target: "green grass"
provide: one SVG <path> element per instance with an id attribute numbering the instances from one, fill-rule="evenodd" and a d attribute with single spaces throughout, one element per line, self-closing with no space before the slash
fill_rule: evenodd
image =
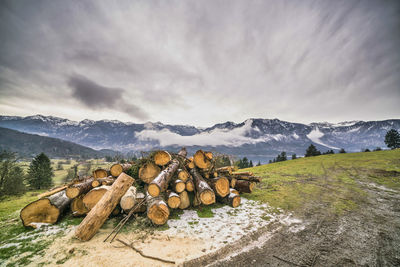
<path id="1" fill-rule="evenodd" d="M 214 204 L 206 206 L 200 206 L 195 209 L 197 213 L 197 215 L 201 218 L 210 218 L 214 216 L 214 214 L 212 211 L 212 209 L 220 208 L 220 207 L 224 206 L 224 204 L 218 203 L 214 203 Z"/>
<path id="2" fill-rule="evenodd" d="M 264 165 L 246 169 L 242 171 L 252 171 L 256 175 L 262 177 L 262 181 L 251 194 L 244 194 L 245 197 L 251 199 L 269 203 L 273 207 L 293 211 L 299 211 L 308 207 L 314 204 L 322 203 L 329 208 L 331 212 L 337 214 L 356 209 L 366 198 L 366 193 L 362 188 L 361 183 L 374 183 L 385 186 L 392 189 L 400 190 L 400 150 L 393 150 L 389 151 L 382 151 L 362 153 L 354 153 L 327 155 L 293 160 Z"/>

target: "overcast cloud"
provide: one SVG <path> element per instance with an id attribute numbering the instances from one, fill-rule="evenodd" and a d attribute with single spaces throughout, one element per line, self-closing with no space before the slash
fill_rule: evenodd
<path id="1" fill-rule="evenodd" d="M 251 117 L 272 118 L 306 123 L 313 121 L 378 120 L 400 117 L 400 1 L 351 1 L 282 1 L 278 0 L 248 1 L 27 1 L 0 1 L 0 113 L 6 115 L 30 115 L 39 113 L 79 120 L 86 119 L 115 119 L 138 122 L 149 120 L 167 123 L 207 126 L 228 120 L 239 122 Z"/>

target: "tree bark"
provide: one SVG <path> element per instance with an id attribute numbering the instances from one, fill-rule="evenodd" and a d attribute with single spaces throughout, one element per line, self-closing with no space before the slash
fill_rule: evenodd
<path id="1" fill-rule="evenodd" d="M 212 187 L 214 191 L 218 196 L 223 197 L 227 196 L 230 192 L 229 190 L 230 188 L 230 183 L 228 179 L 224 177 L 220 177 L 216 178 L 210 179 L 206 182 Z"/>
<path id="2" fill-rule="evenodd" d="M 66 195 L 65 190 L 64 190 L 52 195 L 35 201 L 29 204 L 22 209 L 20 213 L 20 217 L 24 226 L 28 227 L 29 226 L 35 228 L 37 227 L 36 223 L 47 223 L 52 224 L 56 223 L 63 213 L 68 207 L 71 201 Z"/>
<path id="3" fill-rule="evenodd" d="M 91 178 L 80 183 L 71 185 L 66 189 L 66 196 L 72 199 L 88 192 L 93 188 L 92 183 L 94 180 L 95 179 Z"/>
<path id="4" fill-rule="evenodd" d="M 211 188 L 204 180 L 195 168 L 194 168 L 190 171 L 193 178 L 195 185 L 195 189 L 198 196 L 201 202 L 205 205 L 209 205 L 215 203 L 215 196 L 214 192 Z"/>
<path id="5" fill-rule="evenodd" d="M 148 194 L 147 197 L 147 217 L 151 220 L 153 224 L 160 225 L 162 225 L 166 223 L 168 219 L 170 212 L 169 214 L 169 209 L 167 205 L 163 199 L 162 196 L 152 197 L 152 196 Z"/>
<path id="6" fill-rule="evenodd" d="M 151 162 L 146 162 L 139 170 L 139 178 L 148 185 L 153 179 L 159 175 L 161 170 L 160 169 L 157 165 Z"/>
<path id="7" fill-rule="evenodd" d="M 86 215 L 89 211 L 89 209 L 87 209 L 83 202 L 83 199 L 84 195 L 80 195 L 72 200 L 71 203 L 71 209 L 72 215 L 76 217 Z"/>
<path id="8" fill-rule="evenodd" d="M 171 155 L 166 151 L 160 150 L 158 151 L 156 151 L 153 157 L 154 161 L 154 163 L 160 166 L 164 166 L 168 164 L 172 159 Z"/>
<path id="9" fill-rule="evenodd" d="M 146 197 L 144 193 L 140 192 L 137 192 L 136 197 L 136 203 L 140 203 L 142 202 L 142 204 L 136 207 L 135 208 L 134 213 L 143 212 L 145 212 L 147 209 L 146 202 L 147 201 L 143 202 L 141 201 Z"/>
<path id="10" fill-rule="evenodd" d="M 132 165 L 128 163 L 123 164 L 115 163 L 110 168 L 110 172 L 111 176 L 116 177 L 118 177 L 122 172 L 126 172 L 128 169 L 132 167 Z"/>
<path id="11" fill-rule="evenodd" d="M 98 168 L 100 169 L 98 169 L 94 171 L 93 172 L 93 176 L 95 179 L 108 177 L 108 172 L 104 169 Z"/>
<path id="12" fill-rule="evenodd" d="M 122 197 L 120 201 L 120 205 L 123 210 L 126 211 L 132 209 L 133 207 L 136 203 L 136 194 L 137 190 L 135 186 L 131 186 L 127 191 Z"/>
<path id="13" fill-rule="evenodd" d="M 75 236 L 79 239 L 85 241 L 90 240 L 96 233 L 115 208 L 119 202 L 121 198 L 126 192 L 134 182 L 134 179 L 122 172 L 108 191 L 104 195 L 88 214 L 78 227 L 75 232 Z"/>
<path id="14" fill-rule="evenodd" d="M 252 192 L 255 185 L 255 182 L 251 182 L 246 180 L 237 180 L 236 182 L 235 189 L 239 191 L 241 193 L 250 193 Z"/>
<path id="15" fill-rule="evenodd" d="M 148 187 L 148 191 L 151 196 L 155 197 L 159 196 L 161 192 L 165 192 L 171 179 L 173 175 L 177 170 L 180 164 L 180 161 L 176 158 L 171 161 L 167 168 L 160 172 L 158 176 L 152 181 L 150 183 Z M 186 149 L 182 148 L 178 154 L 178 156 L 182 157 L 186 157 L 187 153 Z"/>
<path id="16" fill-rule="evenodd" d="M 175 209 L 179 207 L 181 203 L 181 201 L 179 195 L 176 193 L 171 191 L 167 194 L 168 196 L 168 206 L 173 209 Z"/>
<path id="17" fill-rule="evenodd" d="M 216 169 L 217 172 L 221 175 L 231 175 L 234 168 L 234 166 L 224 166 L 226 167 L 221 167 Z"/>
<path id="18" fill-rule="evenodd" d="M 50 196 L 66 189 L 70 185 L 67 185 L 59 187 L 47 192 L 41 193 L 43 194 L 38 195 L 38 199 L 39 199 Z"/>

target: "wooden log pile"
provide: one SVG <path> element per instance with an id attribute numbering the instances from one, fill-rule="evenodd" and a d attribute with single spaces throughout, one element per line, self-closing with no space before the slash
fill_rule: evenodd
<path id="1" fill-rule="evenodd" d="M 86 216 L 74 232 L 76 237 L 84 241 L 91 239 L 98 230 L 111 215 L 142 213 L 155 225 L 162 225 L 166 223 L 172 209 L 185 209 L 202 205 L 209 205 L 218 202 L 235 207 L 240 206 L 240 193 L 252 193 L 256 183 L 260 182 L 260 178 L 255 176 L 250 172 L 235 172 L 234 166 L 228 166 L 216 168 L 216 163 L 211 152 L 199 150 L 191 157 L 187 157 L 187 150 L 183 147 L 177 154 L 164 151 L 156 151 L 151 153 L 149 157 L 127 164 L 114 163 L 109 170 L 99 169 L 93 171 L 93 175 L 82 180 L 76 180 L 71 183 L 42 194 L 38 200 L 29 204 L 21 210 L 20 216 L 24 226 L 34 227 L 39 223 L 56 223 L 64 212 L 70 210 L 73 216 Z"/>

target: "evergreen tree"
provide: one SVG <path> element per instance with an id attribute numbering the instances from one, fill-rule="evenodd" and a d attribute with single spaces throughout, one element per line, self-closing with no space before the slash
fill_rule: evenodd
<path id="1" fill-rule="evenodd" d="M 8 176 L 5 179 L 4 185 L 3 188 L 4 194 L 11 195 L 16 195 L 25 192 L 25 187 L 24 180 L 25 176 L 23 170 L 23 169 L 18 166 L 14 166 L 10 171 Z"/>
<path id="2" fill-rule="evenodd" d="M 269 163 L 273 163 L 272 160 L 269 160 Z"/>
<path id="3" fill-rule="evenodd" d="M 292 154 L 292 160 L 297 159 L 297 155 L 296 154 Z"/>
<path id="4" fill-rule="evenodd" d="M 387 146 L 388 147 L 392 149 L 400 148 L 400 135 L 398 131 L 394 129 L 392 129 L 388 131 L 385 136 L 385 140 L 384 141 Z"/>
<path id="5" fill-rule="evenodd" d="M 368 148 L 363 151 L 364 152 L 370 152 L 370 150 Z"/>
<path id="6" fill-rule="evenodd" d="M 253 163 L 252 160 L 250 160 L 249 165 L 249 167 L 253 167 Z"/>
<path id="7" fill-rule="evenodd" d="M 342 147 L 339 151 L 339 153 L 346 153 L 345 149 L 343 148 Z"/>
<path id="8" fill-rule="evenodd" d="M 256 166 L 261 166 L 261 162 L 259 160 Z"/>
<path id="9" fill-rule="evenodd" d="M 379 151 L 383 150 L 379 147 L 378 147 L 373 150 L 375 151 Z"/>
<path id="10" fill-rule="evenodd" d="M 40 153 L 42 154 L 37 155 L 32 161 L 29 167 L 28 175 L 27 180 L 29 184 L 30 187 L 34 189 L 40 189 L 49 188 L 52 184 L 52 177 L 54 176 L 53 171 L 50 160 L 44 153 Z"/>
<path id="11" fill-rule="evenodd" d="M 305 156 L 306 157 L 316 156 L 321 155 L 321 152 L 318 150 L 316 148 L 313 144 L 309 144 L 311 145 L 307 148 Z"/>

